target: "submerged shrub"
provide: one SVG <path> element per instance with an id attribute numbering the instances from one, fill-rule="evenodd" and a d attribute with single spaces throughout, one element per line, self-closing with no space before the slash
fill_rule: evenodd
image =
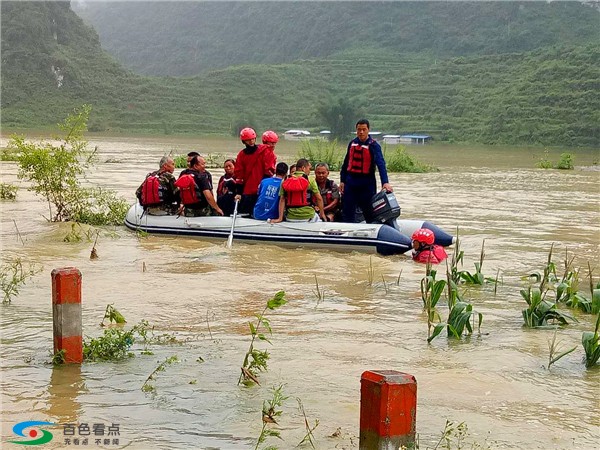
<path id="1" fill-rule="evenodd" d="M 439 169 L 430 165 L 419 162 L 415 158 L 408 154 L 403 146 L 399 146 L 391 156 L 387 156 L 387 151 L 384 152 L 388 172 L 418 173 L 422 173 L 439 171 Z"/>
<path id="2" fill-rule="evenodd" d="M 574 158 L 572 154 L 570 153 L 563 153 L 560 155 L 560 159 L 556 167 L 557 169 L 566 170 L 573 170 L 574 168 Z"/>
<path id="3" fill-rule="evenodd" d="M 7 183 L 0 183 L 0 199 L 5 200 L 15 200 L 17 195 L 18 187 Z"/>
<path id="4" fill-rule="evenodd" d="M 87 142 L 83 136 L 91 109 L 87 104 L 80 109 L 69 115 L 59 127 L 65 134 L 59 145 L 27 142 L 24 136 L 12 136 L 8 146 L 19 151 L 19 178 L 25 179 L 31 182 L 30 190 L 45 198 L 49 205 L 51 221 L 66 221 L 73 220 L 95 225 L 104 224 L 121 224 L 128 209 L 123 207 L 125 200 L 117 198 L 115 194 L 99 189 L 85 189 L 81 187 L 79 179 L 92 164 L 95 156 L 95 151 L 88 151 Z"/>
<path id="5" fill-rule="evenodd" d="M 297 158 L 304 158 L 308 160 L 314 168 L 319 163 L 324 163 L 328 164 L 330 170 L 335 171 L 340 171 L 343 160 L 343 151 L 337 140 L 331 141 L 327 141 L 319 139 L 315 139 L 311 140 L 306 140 L 302 141 L 302 145 Z"/>

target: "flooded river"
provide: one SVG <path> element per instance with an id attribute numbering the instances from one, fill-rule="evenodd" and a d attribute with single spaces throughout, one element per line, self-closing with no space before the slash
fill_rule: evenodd
<path id="1" fill-rule="evenodd" d="M 93 242 L 64 243 L 71 226 L 46 222 L 47 205 L 27 190 L 27 183 L 17 180 L 15 162 L 1 162 L 3 181 L 19 185 L 17 201 L 2 201 L 1 238 L 3 260 L 19 257 L 41 269 L 1 311 L 2 444 L 14 449 L 12 426 L 20 421 L 37 420 L 59 424 L 48 428 L 55 436 L 44 448 L 68 448 L 64 424 L 119 424 L 119 443 L 89 440 L 88 447 L 147 449 L 253 449 L 262 426 L 261 409 L 273 386 L 282 385 L 287 398 L 278 421 L 282 439 L 266 441 L 281 448 L 294 448 L 307 433 L 296 397 L 301 400 L 309 422 L 320 421 L 314 432 L 317 449 L 358 448 L 361 372 L 372 369 L 398 370 L 414 375 L 418 383 L 417 430 L 422 448 L 435 446 L 446 420 L 467 423 L 471 440 L 500 449 L 595 449 L 600 442 L 600 368 L 586 369 L 582 361 L 581 332 L 593 330 L 594 318 L 574 311 L 580 322 L 557 330 L 562 349 L 578 348 L 548 369 L 548 342 L 555 330 L 523 328 L 522 276 L 543 269 L 552 242 L 558 269 L 562 268 L 566 248 L 575 256 L 574 264 L 586 274 L 588 261 L 600 278 L 600 190 L 599 151 L 574 151 L 576 169 L 569 171 L 535 169 L 535 163 L 544 155 L 541 149 L 424 146 L 407 150 L 421 161 L 440 167 L 440 173 L 390 175 L 405 218 L 427 219 L 452 234 L 459 226 L 465 258 L 464 269 L 473 271 L 485 238 L 484 275 L 494 277 L 499 269 L 502 285 L 465 288 L 465 296 L 483 316 L 482 334 L 456 341 L 442 335 L 429 344 L 419 285 L 426 269 L 405 255 L 394 257 L 235 243 L 228 251 L 223 242 L 164 236 L 139 237 L 122 227 L 104 228 L 97 243 L 98 260 L 89 260 Z M 52 344 L 51 270 L 71 265 L 83 273 L 83 335 L 95 338 L 103 332 L 99 325 L 107 304 L 112 304 L 127 318 L 129 328 L 143 319 L 155 326 L 156 334 L 173 333 L 181 343 L 151 346 L 154 355 L 142 355 L 143 345 L 133 346 L 134 357 L 119 362 L 85 363 L 80 366 L 54 367 L 50 364 Z M 233 139 L 106 138 L 91 139 L 99 152 L 99 163 L 88 177 L 89 183 L 114 189 L 133 203 L 136 188 L 165 152 L 236 153 L 240 145 Z M 268 371 L 260 374 L 261 386 L 237 386 L 240 368 L 250 341 L 248 324 L 277 290 L 286 290 L 288 304 L 267 314 L 273 328 L 272 345 L 257 345 L 269 351 Z M 159 363 L 176 354 L 178 361 L 156 375 L 154 392 L 142 392 L 141 387 Z M 299 143 L 281 142 L 277 149 L 281 160 L 292 162 Z M 315 293 L 315 274 L 325 295 L 319 304 Z M 443 318 L 448 315 L 445 300 L 437 307 Z M 581 280 L 581 290 L 589 297 L 587 280 Z M 215 181 L 223 170 L 211 169 Z M 558 160 L 558 152 L 550 152 L 550 159 Z M 369 265 L 375 273 L 369 284 Z"/>

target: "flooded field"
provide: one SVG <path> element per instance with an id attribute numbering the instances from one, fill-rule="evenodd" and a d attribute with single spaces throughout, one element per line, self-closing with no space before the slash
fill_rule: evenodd
<path id="1" fill-rule="evenodd" d="M 88 447 L 146 449 L 253 449 L 260 433 L 262 401 L 271 398 L 270 388 L 282 385 L 287 397 L 278 426 L 283 439 L 266 441 L 281 448 L 294 448 L 307 433 L 296 398 L 300 398 L 310 422 L 320 421 L 314 432 L 317 449 L 358 448 L 361 372 L 372 369 L 398 370 L 414 375 L 418 383 L 417 429 L 422 448 L 435 446 L 447 420 L 467 423 L 471 440 L 499 449 L 596 449 L 600 441 L 600 367 L 585 369 L 581 333 L 593 330 L 594 317 L 573 311 L 579 322 L 557 330 L 562 348 L 578 348 L 548 369 L 548 343 L 555 329 L 525 329 L 521 312 L 526 306 L 518 291 L 527 284 L 521 277 L 543 268 L 553 242 L 557 267 L 562 270 L 566 248 L 585 274 L 590 263 L 597 281 L 600 276 L 600 190 L 599 151 L 575 151 L 575 171 L 537 170 L 534 164 L 544 155 L 541 149 L 426 146 L 407 149 L 421 161 L 438 166 L 440 173 L 390 175 L 404 218 L 426 219 L 454 234 L 458 226 L 465 254 L 464 269 L 473 271 L 485 238 L 484 275 L 494 277 L 499 269 L 502 282 L 495 293 L 492 285 L 466 288 L 464 295 L 483 316 L 482 332 L 457 342 L 443 335 L 427 344 L 427 321 L 418 289 L 426 268 L 411 261 L 408 255 L 389 257 L 238 243 L 227 251 L 223 242 L 154 235 L 140 237 L 123 227 L 103 228 L 97 244 L 98 260 L 89 260 L 93 242 L 64 243 L 72 225 L 46 222 L 47 205 L 27 190 L 28 184 L 17 179 L 16 162 L 1 162 L 3 182 L 20 186 L 16 202 L 2 201 L 0 245 L 4 262 L 17 257 L 40 268 L 10 305 L 1 305 L 2 445 L 14 449 L 12 427 L 18 421 L 37 420 L 55 423 L 54 438 L 44 448 L 66 448 L 63 424 L 119 424 L 119 444 L 90 441 Z M 52 348 L 51 270 L 71 265 L 83 273 L 83 335 L 94 338 L 102 333 L 100 324 L 107 304 L 112 304 L 126 317 L 128 328 L 145 319 L 160 333 L 174 334 L 180 343 L 150 346 L 154 355 L 143 355 L 144 345 L 131 347 L 135 356 L 119 362 L 85 363 L 80 366 L 54 367 L 50 364 Z M 135 189 L 164 153 L 183 154 L 193 150 L 234 156 L 240 147 L 235 139 L 103 138 L 91 138 L 91 147 L 98 145 L 99 163 L 88 175 L 88 183 L 113 189 L 133 203 Z M 239 370 L 250 342 L 248 324 L 278 290 L 286 291 L 288 304 L 268 314 L 273 329 L 272 346 L 258 344 L 270 352 L 269 371 L 260 374 L 261 386 L 238 387 Z M 142 384 L 165 358 L 177 355 L 178 361 L 156 375 L 154 392 L 142 392 Z M 281 161 L 292 162 L 300 145 L 296 142 L 281 142 L 276 149 Z M 315 293 L 315 274 L 325 295 L 319 304 Z M 448 316 L 445 300 L 437 307 L 442 317 Z M 580 289 L 589 297 L 587 280 L 581 280 Z M 374 270 L 373 282 L 369 283 L 369 266 Z M 215 181 L 222 170 L 211 169 Z M 550 151 L 550 158 L 558 159 L 558 151 Z"/>

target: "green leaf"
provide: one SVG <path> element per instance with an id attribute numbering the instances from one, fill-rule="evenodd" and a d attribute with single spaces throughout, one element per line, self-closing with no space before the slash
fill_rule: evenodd
<path id="1" fill-rule="evenodd" d="M 434 328 L 434 329 L 431 335 L 427 340 L 428 343 L 430 343 L 433 339 L 439 335 L 446 325 L 447 324 L 442 323 L 438 323 Z"/>

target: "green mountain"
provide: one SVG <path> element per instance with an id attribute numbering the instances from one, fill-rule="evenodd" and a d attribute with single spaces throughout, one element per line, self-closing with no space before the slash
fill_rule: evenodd
<path id="1" fill-rule="evenodd" d="M 318 105 L 344 97 L 361 109 L 377 129 L 388 132 L 426 132 L 441 140 L 518 144 L 600 146 L 600 47 L 598 43 L 544 47 L 532 51 L 440 59 L 414 54 L 400 58 L 382 47 L 366 52 L 363 47 L 347 48 L 326 59 L 313 58 L 289 63 L 241 65 L 217 70 L 209 70 L 190 78 L 144 77 L 124 69 L 101 49 L 98 35 L 71 10 L 68 2 L 13 2 L 1 1 L 2 78 L 1 91 L 2 123 L 3 128 L 36 128 L 52 126 L 76 106 L 86 103 L 93 105 L 90 129 L 96 131 L 162 133 L 234 133 L 238 125 L 250 123 L 261 129 L 272 128 L 281 132 L 288 128 L 320 128 L 324 125 L 317 115 Z M 589 14 L 598 13 L 589 7 Z"/>
<path id="2" fill-rule="evenodd" d="M 371 50 L 376 49 L 387 58 L 398 59 L 410 54 L 426 55 L 436 59 L 460 56 L 524 52 L 555 45 L 575 45 L 600 41 L 599 15 L 597 10 L 577 2 L 511 2 L 507 1 L 461 2 L 400 1 L 374 2 L 317 2 L 313 1 L 277 2 L 203 2 L 81 2 L 74 2 L 74 9 L 98 31 L 103 47 L 124 65 L 138 73 L 150 75 L 188 76 L 212 69 L 245 64 L 275 64 L 307 59 L 329 59 L 349 50 L 364 50 L 363 58 L 372 59 Z"/>

